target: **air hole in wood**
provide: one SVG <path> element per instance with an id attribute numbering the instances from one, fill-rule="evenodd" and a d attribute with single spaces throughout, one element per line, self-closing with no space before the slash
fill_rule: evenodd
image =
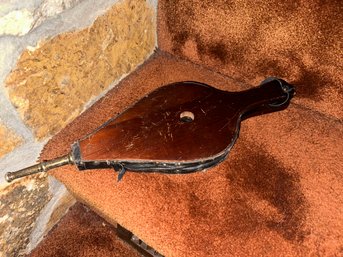
<path id="1" fill-rule="evenodd" d="M 192 112 L 188 111 L 185 111 L 181 113 L 180 116 L 180 121 L 185 122 L 185 123 L 192 122 L 194 119 L 194 114 Z"/>

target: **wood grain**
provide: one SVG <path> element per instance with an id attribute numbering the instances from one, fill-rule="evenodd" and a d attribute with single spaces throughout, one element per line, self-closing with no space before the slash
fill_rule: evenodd
<path id="1" fill-rule="evenodd" d="M 282 89 L 278 80 L 274 80 L 258 87 L 243 92 L 230 92 L 222 91 L 198 82 L 180 82 L 161 87 L 145 97 L 121 114 L 105 124 L 97 130 L 80 141 L 81 156 L 83 161 L 94 160 L 126 160 L 181 161 L 191 161 L 205 159 L 218 155 L 233 144 L 238 135 L 240 122 L 244 114 L 252 116 L 266 112 L 279 110 L 286 107 L 284 105 L 271 108 L 268 104 L 285 100 L 286 94 Z"/>

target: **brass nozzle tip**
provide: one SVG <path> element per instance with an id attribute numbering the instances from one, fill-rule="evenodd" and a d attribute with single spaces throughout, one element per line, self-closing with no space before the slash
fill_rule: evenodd
<path id="1" fill-rule="evenodd" d="M 11 182 L 14 180 L 14 177 L 12 173 L 11 172 L 7 172 L 5 175 L 5 180 L 10 183 Z"/>

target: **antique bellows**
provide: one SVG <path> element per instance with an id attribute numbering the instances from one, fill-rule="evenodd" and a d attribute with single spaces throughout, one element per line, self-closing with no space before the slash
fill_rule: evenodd
<path id="1" fill-rule="evenodd" d="M 56 159 L 45 161 L 30 167 L 14 172 L 10 172 L 5 175 L 8 182 L 21 177 L 40 172 L 44 172 L 63 165 L 72 164 L 76 165 L 79 170 L 91 169 L 114 168 L 118 173 L 118 181 L 122 178 L 126 171 L 145 172 L 158 172 L 171 174 L 188 173 L 206 169 L 219 163 L 225 159 L 238 137 L 240 124 L 243 119 L 254 116 L 281 110 L 287 107 L 294 93 L 294 87 L 283 80 L 276 78 L 269 78 L 256 87 L 245 91 L 237 92 L 226 92 L 199 82 L 179 82 L 160 87 L 137 102 L 125 111 L 107 122 L 90 134 L 72 144 L 70 153 Z"/>

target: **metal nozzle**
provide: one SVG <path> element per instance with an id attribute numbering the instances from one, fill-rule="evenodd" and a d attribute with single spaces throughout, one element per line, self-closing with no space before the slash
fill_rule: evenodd
<path id="1" fill-rule="evenodd" d="M 70 154 L 48 161 L 44 161 L 35 165 L 26 168 L 13 172 L 9 172 L 5 174 L 5 178 L 7 182 L 10 182 L 16 179 L 26 176 L 42 172 L 45 172 L 51 169 L 55 168 L 69 164 L 73 164 L 74 162 L 73 158 L 71 154 Z"/>

